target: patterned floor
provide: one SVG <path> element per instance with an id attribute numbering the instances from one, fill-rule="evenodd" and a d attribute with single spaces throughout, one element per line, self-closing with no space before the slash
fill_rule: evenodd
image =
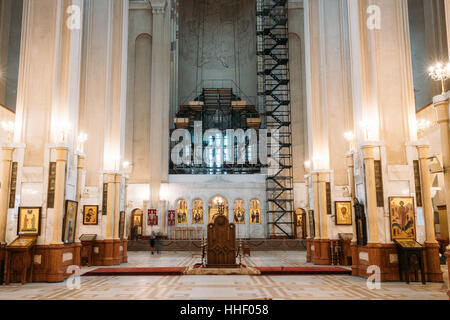
<path id="1" fill-rule="evenodd" d="M 403 299 L 448 300 L 447 291 L 447 284 L 431 283 L 424 285 L 417 283 L 408 284 L 402 283 L 382 283 L 380 289 L 369 290 L 367 286 L 366 280 L 358 277 L 344 276 L 178 276 L 174 277 L 166 276 L 135 276 L 131 277 L 80 277 L 80 289 L 72 289 L 66 285 L 72 282 L 52 284 L 34 283 L 23 286 L 16 284 L 0 287 L 0 299 L 22 299 L 71 300 L 75 299 L 111 300 L 184 299 L 205 300 L 218 299 L 222 300 L 237 299 L 262 299 L 266 298 L 287 300 L 356 299 Z M 129 263 L 121 266 L 128 267 L 187 266 L 199 262 L 200 258 L 187 252 L 168 252 L 157 256 L 153 256 L 147 252 L 129 252 Z M 243 263 L 248 265 L 269 266 L 303 266 L 307 265 L 304 252 L 252 252 L 252 256 L 244 259 Z M 82 268 L 82 273 L 96 268 Z"/>

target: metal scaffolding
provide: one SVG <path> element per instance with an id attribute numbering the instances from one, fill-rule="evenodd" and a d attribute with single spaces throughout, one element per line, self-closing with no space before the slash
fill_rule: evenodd
<path id="1" fill-rule="evenodd" d="M 291 127 L 289 60 L 288 33 L 288 7 L 287 0 L 257 0 L 257 44 L 258 66 L 258 104 L 264 108 L 263 126 L 270 130 L 276 130 L 278 135 L 272 135 L 268 148 L 271 152 L 270 156 L 275 160 L 268 169 L 266 186 L 267 194 L 267 219 L 269 226 L 269 233 L 271 238 L 284 237 L 293 238 L 293 217 L 294 213 L 293 200 L 292 146 Z"/>

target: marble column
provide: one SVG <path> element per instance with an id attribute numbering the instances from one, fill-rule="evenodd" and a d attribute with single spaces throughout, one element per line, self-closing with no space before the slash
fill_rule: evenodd
<path id="1" fill-rule="evenodd" d="M 371 145 L 364 145 L 362 147 L 364 155 L 365 175 L 366 194 L 367 196 L 366 202 L 368 221 L 368 243 L 379 243 L 378 224 L 377 208 L 376 195 L 375 172 L 374 163 L 374 152 L 376 147 Z"/>
<path id="2" fill-rule="evenodd" d="M 113 228 L 113 241 L 114 239 L 113 247 L 114 245 L 113 252 L 113 265 L 118 265 L 122 262 L 123 245 L 119 235 L 119 226 L 120 214 L 121 196 L 120 198 L 121 192 L 121 181 L 122 175 L 119 173 L 115 174 L 115 179 L 114 183 L 115 187 L 114 205 Z M 122 246 L 122 251 L 120 250 Z"/>
<path id="3" fill-rule="evenodd" d="M 441 142 L 442 153 L 444 173 L 444 182 L 445 194 L 447 213 L 447 219 L 450 223 L 450 127 L 449 128 L 450 123 L 449 100 L 448 93 L 444 96 L 438 96 L 433 99 L 434 105 L 437 115 L 437 120 L 440 128 Z M 450 244 L 447 248 L 446 257 L 447 255 L 447 265 L 450 265 Z M 449 235 L 450 233 L 450 224 L 449 225 Z M 450 267 L 448 271 L 450 276 Z M 448 293 L 450 297 L 450 289 Z"/>
<path id="4" fill-rule="evenodd" d="M 163 200 L 161 202 L 161 233 L 163 237 L 166 235 L 166 202 L 167 201 Z"/>
<path id="5" fill-rule="evenodd" d="M 313 190 L 314 212 L 315 226 L 314 224 L 315 230 L 315 239 L 320 239 L 321 237 L 321 230 L 320 226 L 321 222 L 320 210 L 319 193 L 319 173 L 313 171 L 312 176 Z"/>
<path id="6" fill-rule="evenodd" d="M 81 221 L 82 224 L 83 220 L 83 210 L 82 206 L 80 209 L 80 207 L 82 204 L 82 193 L 84 189 L 84 172 L 85 158 L 85 154 L 81 153 L 80 152 L 77 156 L 78 160 L 77 161 L 77 174 L 76 195 L 76 200 L 78 203 L 79 207 L 78 211 L 81 213 L 81 218 L 82 219 L 78 218 L 78 223 Z M 80 242 L 79 237 L 81 236 L 80 231 L 80 225 L 77 223 L 76 230 L 75 242 Z"/>
<path id="7" fill-rule="evenodd" d="M 63 244 L 62 239 L 63 219 L 65 210 L 65 188 L 66 172 L 66 168 L 68 153 L 68 148 L 64 146 L 56 147 L 56 167 L 55 190 L 54 210 L 53 225 L 53 229 L 52 244 Z"/>
<path id="8" fill-rule="evenodd" d="M 160 187 L 163 180 L 167 182 L 168 176 L 168 163 L 169 145 L 168 147 L 169 113 L 170 109 L 169 104 L 170 68 L 170 26 L 168 5 L 165 0 L 151 0 L 153 17 L 152 44 L 151 95 L 150 136 L 150 199 L 152 208 L 157 208 L 160 200 Z"/>
<path id="9" fill-rule="evenodd" d="M 450 157 L 450 130 L 449 126 L 450 122 L 449 105 L 449 98 L 445 96 L 445 100 L 441 101 L 439 96 L 434 99 L 436 100 L 434 104 L 437 116 L 437 120 L 440 128 L 441 143 L 443 163 L 444 173 L 445 196 L 446 200 L 447 212 L 448 221 L 450 222 Z M 449 228 L 450 230 L 450 223 Z"/>
<path id="10" fill-rule="evenodd" d="M 426 145 L 417 146 L 420 168 L 420 177 L 422 189 L 423 207 L 426 237 L 425 245 L 426 251 L 426 268 L 427 280 L 435 282 L 438 281 L 443 281 L 442 272 L 440 268 L 439 249 L 439 245 L 436 240 L 434 226 L 434 214 L 431 193 L 431 180 L 428 165 L 429 152 L 430 146 Z"/>
<path id="11" fill-rule="evenodd" d="M 115 184 L 115 173 L 107 173 L 107 208 L 106 221 L 105 236 L 105 240 L 112 240 L 114 236 L 114 227 L 115 205 L 115 189 L 116 191 Z"/>
<path id="12" fill-rule="evenodd" d="M 355 195 L 355 189 L 354 168 L 354 155 L 353 151 L 351 151 L 346 154 L 347 171 L 348 175 L 349 186 L 351 197 L 352 207 L 352 211 L 353 211 L 353 207 Z M 357 242 L 356 225 L 356 216 L 354 212 L 353 212 L 352 217 L 352 233 L 353 235 L 352 242 L 355 243 Z"/>
<path id="13" fill-rule="evenodd" d="M 6 232 L 8 215 L 9 201 L 10 178 L 11 174 L 11 166 L 13 159 L 14 147 L 5 146 L 1 148 L 2 154 L 0 172 L 1 176 L 0 181 L 0 245 L 5 244 L 6 242 Z"/>
<path id="14" fill-rule="evenodd" d="M 119 228 L 120 210 L 121 198 L 120 200 L 121 188 L 121 181 L 122 175 L 120 174 L 116 174 L 115 177 L 115 191 L 114 212 L 114 232 L 113 236 L 115 240 L 119 240 L 120 239 L 119 234 Z"/>

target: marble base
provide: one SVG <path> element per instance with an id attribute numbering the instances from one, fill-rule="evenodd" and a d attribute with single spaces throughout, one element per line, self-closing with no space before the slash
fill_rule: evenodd
<path id="1" fill-rule="evenodd" d="M 185 275 L 260 275 L 261 273 L 260 271 L 251 267 L 241 268 L 199 268 L 189 267 L 182 273 Z"/>

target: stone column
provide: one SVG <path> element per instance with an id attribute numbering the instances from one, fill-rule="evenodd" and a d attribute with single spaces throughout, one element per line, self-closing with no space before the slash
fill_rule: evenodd
<path id="1" fill-rule="evenodd" d="M 119 240 L 120 239 L 119 234 L 119 229 L 120 209 L 120 203 L 121 183 L 121 179 L 122 175 L 120 174 L 116 174 L 115 177 L 115 197 L 114 208 L 115 206 L 114 213 L 114 221 L 113 236 L 115 240 Z"/>
<path id="2" fill-rule="evenodd" d="M 430 146 L 426 145 L 417 146 L 420 167 L 420 176 L 422 188 L 423 208 L 425 224 L 426 238 L 425 244 L 426 250 L 426 265 L 427 269 L 426 272 L 428 281 L 443 281 L 442 272 L 440 268 L 439 249 L 439 245 L 436 240 L 434 226 L 434 214 L 431 193 L 431 183 L 428 165 L 429 152 Z"/>
<path id="3" fill-rule="evenodd" d="M 447 219 L 450 223 L 450 132 L 449 123 L 450 125 L 449 105 L 449 101 L 447 97 L 442 101 L 440 97 L 434 97 L 434 106 L 436 110 L 437 114 L 437 118 L 440 129 L 441 141 L 442 155 L 443 159 L 444 177 L 444 183 L 446 203 L 447 213 Z M 448 246 L 446 254 L 447 258 L 447 265 L 450 265 L 450 246 Z M 446 11 L 450 10 L 450 6 L 447 6 L 447 0 L 446 5 Z M 449 269 L 449 279 L 450 277 L 450 267 Z M 448 292 L 450 298 L 450 289 Z M 447 27 L 449 23 L 447 19 Z M 450 224 L 449 225 L 449 232 L 450 230 Z"/>
<path id="4" fill-rule="evenodd" d="M 166 234 L 166 202 L 167 201 L 163 200 L 161 202 L 161 235 L 164 237 Z"/>
<path id="5" fill-rule="evenodd" d="M 449 125 L 450 121 L 449 110 L 449 101 L 447 97 L 445 101 L 439 101 L 435 102 L 434 106 L 436 110 L 437 116 L 437 120 L 440 128 L 441 142 L 443 162 L 444 173 L 445 193 L 447 212 L 448 221 L 450 222 L 450 132 Z M 449 228 L 450 230 L 450 223 Z"/>
<path id="6" fill-rule="evenodd" d="M 352 151 L 348 153 L 347 152 L 346 159 L 349 185 L 351 197 L 352 207 L 352 231 L 353 235 L 352 242 L 355 243 L 357 242 L 356 231 L 356 216 L 354 211 L 353 213 L 353 207 L 355 194 L 355 190 L 354 169 L 354 155 Z"/>
<path id="7" fill-rule="evenodd" d="M 113 173 L 108 173 L 107 176 L 107 209 L 106 220 L 105 239 L 108 240 L 112 240 L 114 236 L 114 224 L 115 202 L 115 174 Z"/>
<path id="8" fill-rule="evenodd" d="M 1 176 L 0 185 L 0 245 L 6 244 L 6 234 L 8 213 L 9 201 L 10 178 L 11 172 L 11 164 L 13 159 L 14 147 L 4 146 L 2 149 L 2 156 L 0 172 Z"/>
<path id="9" fill-rule="evenodd" d="M 168 167 L 168 131 L 169 113 L 169 89 L 170 69 L 169 65 L 170 51 L 170 43 L 167 43 L 167 39 L 170 41 L 168 26 L 170 25 L 167 20 L 167 7 L 166 0 L 151 0 L 153 19 L 152 47 L 151 96 L 150 137 L 150 203 L 152 208 L 157 208 L 160 200 L 160 185 L 162 180 L 167 180 L 167 172 L 165 172 Z"/>
<path id="10" fill-rule="evenodd" d="M 104 239 L 103 243 L 101 244 L 101 248 L 103 248 L 103 265 L 109 266 L 110 265 L 114 265 L 116 262 L 114 258 L 114 226 L 115 204 L 115 173 L 109 172 L 107 175 L 107 209 Z"/>
<path id="11" fill-rule="evenodd" d="M 85 155 L 81 153 L 76 157 L 78 157 L 77 166 L 77 185 L 76 196 L 76 200 L 78 203 L 79 207 L 82 205 L 82 194 L 84 187 L 83 170 L 84 172 Z M 80 233 L 80 226 L 81 225 L 77 224 L 76 231 L 75 242 L 80 242 L 79 237 L 81 236 Z M 83 218 L 83 208 L 79 208 L 79 212 L 81 212 L 81 219 L 79 217 L 77 223 L 81 222 L 82 224 Z"/>
<path id="12" fill-rule="evenodd" d="M 66 166 L 68 154 L 68 148 L 64 146 L 56 147 L 56 167 L 55 190 L 54 210 L 53 227 L 53 231 L 52 244 L 62 244 L 62 235 L 63 221 L 65 202 L 65 190 Z"/>
<path id="13" fill-rule="evenodd" d="M 364 145 L 362 148 L 364 155 L 365 175 L 366 193 L 367 197 L 366 202 L 368 221 L 368 243 L 379 243 L 378 226 L 377 210 L 376 193 L 375 174 L 374 163 L 374 154 L 375 146 L 368 145 Z"/>
<path id="14" fill-rule="evenodd" d="M 119 236 L 119 231 L 120 209 L 120 203 L 121 197 L 120 199 L 121 187 L 121 179 L 122 175 L 118 173 L 115 176 L 115 182 L 114 180 L 115 188 L 114 204 L 113 227 L 113 238 L 114 242 L 113 257 L 113 265 L 119 265 L 122 259 L 121 252 L 120 248 L 122 247 L 122 253 L 123 249 L 122 243 Z"/>
<path id="15" fill-rule="evenodd" d="M 315 231 L 315 239 L 319 239 L 321 238 L 321 234 L 320 223 L 321 221 L 320 216 L 320 212 L 319 191 L 319 173 L 315 172 L 313 174 L 312 172 L 313 192 L 314 209 L 314 213 L 315 225 L 314 223 Z"/>
<path id="16" fill-rule="evenodd" d="M 315 264 L 326 265 L 330 264 L 330 253 L 329 255 L 330 243 L 328 229 L 327 199 L 326 196 L 326 186 L 327 178 L 329 174 L 326 172 L 321 172 L 318 174 L 319 196 L 318 200 L 320 212 L 320 241 L 319 239 L 320 247 L 320 257 L 315 260 Z"/>

